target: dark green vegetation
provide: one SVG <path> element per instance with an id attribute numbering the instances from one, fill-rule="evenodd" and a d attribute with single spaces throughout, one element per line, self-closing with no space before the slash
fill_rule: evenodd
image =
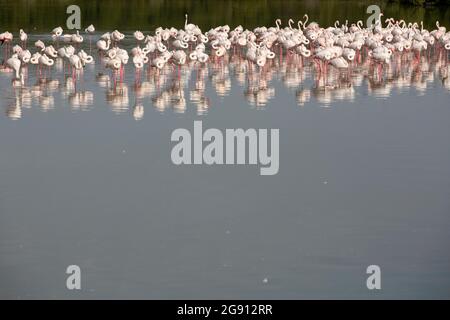
<path id="1" fill-rule="evenodd" d="M 125 31 L 132 31 L 138 29 L 145 31 L 154 29 L 158 26 L 168 26 L 181 27 L 184 23 L 184 13 L 189 13 L 191 20 L 203 28 L 224 24 L 235 26 L 241 24 L 249 29 L 259 25 L 273 25 L 276 18 L 281 18 L 285 24 L 291 17 L 296 21 L 302 18 L 305 13 L 309 14 L 310 20 L 329 25 L 336 20 L 343 22 L 347 19 L 351 22 L 367 19 L 366 9 L 369 4 L 378 4 L 387 17 L 391 16 L 408 21 L 423 21 L 426 26 L 434 26 L 436 20 L 440 20 L 441 24 L 448 25 L 450 20 L 450 11 L 449 0 L 440 0 L 441 6 L 437 5 L 433 7 L 425 7 L 406 5 L 400 0 L 395 2 L 366 0 L 361 1 L 349 0 L 221 0 L 214 1 L 210 0 L 43 0 L 35 1 L 19 0 L 15 1 L 5 0 L 0 0 L 0 30 L 8 30 L 16 33 L 20 27 L 29 32 L 37 31 L 42 32 L 47 32 L 57 26 L 65 26 L 66 16 L 66 7 L 72 4 L 80 5 L 82 12 L 82 25 L 86 26 L 92 23 L 100 30 L 110 30 L 115 28 Z M 410 0 L 414 1 L 426 1 L 424 0 Z"/>
<path id="2" fill-rule="evenodd" d="M 389 0 L 392 2 L 399 2 L 408 4 L 412 5 L 421 6 L 429 6 L 440 5 L 438 6 L 448 5 L 450 4 L 450 0 Z"/>

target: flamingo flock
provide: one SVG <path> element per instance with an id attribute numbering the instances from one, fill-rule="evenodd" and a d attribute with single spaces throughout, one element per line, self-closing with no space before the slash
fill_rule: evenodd
<path id="1" fill-rule="evenodd" d="M 73 33 L 65 33 L 62 27 L 53 28 L 48 38 L 36 41 L 31 47 L 28 43 L 29 37 L 21 28 L 15 45 L 13 34 L 7 31 L 0 34 L 0 43 L 3 47 L 2 71 L 13 71 L 13 86 L 25 86 L 29 65 L 36 65 L 36 78 L 51 78 L 53 65 L 61 65 L 65 75 L 69 74 L 75 84 L 82 74 L 86 65 L 94 64 L 97 57 L 105 71 L 110 70 L 112 79 L 113 89 L 120 83 L 124 83 L 126 66 L 131 62 L 135 72 L 135 83 L 140 83 L 144 71 L 162 77 L 165 70 L 172 70 L 174 78 L 181 79 L 183 68 L 190 66 L 197 68 L 197 74 L 201 74 L 201 70 L 212 65 L 245 61 L 245 73 L 251 76 L 257 74 L 262 82 L 273 69 L 287 64 L 298 69 L 310 67 L 315 71 L 318 87 L 330 87 L 330 78 L 333 74 L 345 72 L 354 74 L 358 70 L 367 67 L 379 78 L 383 76 L 383 72 L 407 61 L 411 65 L 420 65 L 425 58 L 436 57 L 447 67 L 450 45 L 450 33 L 437 21 L 435 30 L 425 30 L 423 23 L 409 22 L 388 18 L 382 21 L 382 13 L 372 26 L 364 27 L 362 20 L 352 24 L 337 21 L 331 27 L 322 27 L 316 22 L 310 22 L 307 14 L 297 22 L 290 18 L 283 28 L 281 19 L 277 19 L 274 25 L 269 27 L 262 26 L 251 30 L 238 26 L 232 29 L 227 25 L 219 26 L 203 32 L 199 26 L 189 22 L 186 14 L 184 27 L 180 29 L 159 27 L 154 32 L 147 34 L 138 30 L 128 36 L 117 30 L 99 35 L 92 49 L 92 38 L 96 36 L 96 30 L 93 24 L 84 29 L 85 35 L 89 37 L 89 48 L 83 47 L 84 37 L 78 29 Z M 253 89 L 249 88 L 246 94 L 252 95 Z M 128 40 L 128 46 L 121 46 Z M 130 42 L 136 43 L 130 49 Z"/>
<path id="2" fill-rule="evenodd" d="M 318 73 L 326 73 L 330 65 L 339 69 L 349 68 L 354 60 L 359 58 L 364 51 L 374 63 L 389 64 L 396 53 L 413 51 L 417 60 L 421 53 L 433 48 L 450 51 L 450 32 L 437 21 L 435 30 L 429 31 L 423 27 L 423 22 L 406 24 L 405 20 L 386 19 L 383 27 L 381 14 L 374 24 L 364 29 L 362 21 L 349 25 L 348 21 L 341 25 L 338 20 L 332 27 L 323 28 L 316 22 L 308 22 L 309 18 L 307 14 L 295 24 L 294 20 L 290 19 L 286 27 L 281 28 L 281 20 L 277 19 L 273 27 L 258 27 L 251 31 L 240 26 L 233 29 L 226 25 L 213 28 L 203 33 L 199 26 L 188 22 L 188 15 L 183 29 L 158 27 L 152 35 L 145 35 L 140 31 L 135 31 L 133 35 L 137 45 L 130 52 L 137 74 L 147 65 L 160 70 L 168 63 L 179 67 L 191 60 L 203 65 L 211 59 L 219 59 L 230 52 L 242 54 L 249 61 L 262 68 L 278 55 L 281 59 L 285 53 L 311 59 L 316 64 Z M 72 34 L 65 34 L 60 26 L 51 31 L 52 40 L 57 47 L 63 42 L 65 48 L 61 51 L 55 49 L 53 45 L 47 45 L 39 39 L 34 45 L 38 51 L 32 54 L 27 49 L 27 35 L 22 28 L 19 32 L 20 43 L 12 47 L 13 55 L 9 57 L 13 40 L 13 33 L 7 32 L 0 34 L 0 44 L 5 45 L 4 56 L 7 66 L 15 70 L 15 79 L 20 79 L 20 66 L 28 64 L 32 55 L 32 64 L 37 64 L 41 67 L 51 67 L 55 58 L 65 59 L 73 69 L 80 70 L 88 63 L 93 63 L 93 58 L 82 50 L 75 54 L 74 45 L 77 49 L 84 39 L 78 30 Z M 96 45 L 106 67 L 119 74 L 123 81 L 124 66 L 129 62 L 129 53 L 118 46 L 126 37 L 119 30 L 102 34 Z M 95 27 L 91 25 L 84 30 L 91 40 Z"/>

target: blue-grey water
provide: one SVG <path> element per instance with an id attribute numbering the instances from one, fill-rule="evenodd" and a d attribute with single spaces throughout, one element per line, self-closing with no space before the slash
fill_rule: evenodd
<path id="1" fill-rule="evenodd" d="M 442 62 L 430 63 L 425 59 L 396 73 L 386 69 L 383 78 L 367 68 L 331 74 L 328 79 L 316 79 L 311 61 L 305 61 L 302 68 L 287 58 L 262 71 L 255 68 L 250 75 L 245 61 L 221 60 L 207 69 L 192 65 L 182 68 L 180 80 L 170 67 L 158 76 L 153 70 L 143 72 L 140 83 L 135 83 L 134 67 L 127 65 L 123 84 L 114 84 L 110 71 L 104 69 L 97 53 L 92 51 L 97 63 L 87 67 L 74 85 L 73 78 L 54 67 L 44 80 L 38 80 L 36 67 L 29 66 L 25 86 L 16 88 L 11 85 L 12 74 L 4 70 L 0 75 L 0 226 L 0 298 L 12 299 L 71 298 L 163 298 L 250 298 L 255 299 L 340 298 L 450 298 L 450 103 L 449 66 Z M 278 128 L 280 132 L 280 170 L 276 176 L 260 176 L 258 166 L 174 166 L 171 161 L 171 132 L 178 127 L 193 130 L 194 120 L 202 120 L 204 128 Z M 74 264 L 81 267 L 83 289 L 71 291 L 66 288 L 66 267 Z M 382 290 L 367 290 L 366 267 L 373 264 L 381 266 Z M 123 45 L 129 48 L 136 43 L 130 40 Z M 35 40 L 43 35 L 31 35 Z"/>

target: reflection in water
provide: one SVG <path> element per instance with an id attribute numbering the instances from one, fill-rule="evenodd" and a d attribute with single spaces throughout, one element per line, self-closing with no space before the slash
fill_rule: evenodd
<path id="1" fill-rule="evenodd" d="M 80 92 L 76 92 L 68 96 L 68 100 L 71 107 L 73 111 L 79 110 L 84 111 L 89 109 L 89 107 L 93 105 L 94 97 L 94 93 L 91 91 L 84 91 Z"/>
<path id="2" fill-rule="evenodd" d="M 196 106 L 197 110 L 197 114 L 200 115 L 206 114 L 209 108 L 209 100 L 206 96 L 205 92 L 206 84 L 205 80 L 208 75 L 208 68 L 201 66 L 196 71 L 196 75 L 193 81 L 195 86 L 190 92 L 190 101 Z"/>
<path id="3" fill-rule="evenodd" d="M 144 106 L 140 104 L 139 105 L 135 105 L 133 109 L 133 116 L 135 120 L 141 120 L 143 118 L 144 114 Z"/>
<path id="4" fill-rule="evenodd" d="M 21 102 L 19 98 L 16 98 L 16 99 L 15 103 L 9 106 L 7 106 L 6 110 L 6 114 L 9 118 L 13 120 L 17 120 L 21 118 L 22 116 L 22 111 L 21 106 L 22 108 Z"/>
<path id="5" fill-rule="evenodd" d="M 310 101 L 311 95 L 311 91 L 310 89 L 306 89 L 302 88 L 297 91 L 296 92 L 296 96 L 297 104 L 300 106 L 304 106 L 305 104 L 306 103 Z"/>
<path id="6" fill-rule="evenodd" d="M 110 105 L 112 110 L 117 114 L 123 113 L 127 111 L 129 107 L 129 103 L 128 88 L 126 84 L 125 83 L 121 83 L 116 86 L 112 88 L 107 89 L 106 94 L 106 100 L 109 105 Z"/>
<path id="7" fill-rule="evenodd" d="M 151 103 L 158 112 L 170 110 L 177 113 L 185 113 L 189 103 L 196 107 L 197 114 L 202 115 L 207 113 L 211 105 L 206 90 L 210 82 L 212 89 L 218 97 L 225 98 L 236 88 L 232 88 L 233 81 L 241 90 L 241 94 L 249 104 L 257 108 L 264 108 L 276 94 L 276 84 L 280 83 L 294 95 L 299 106 L 306 106 L 312 99 L 325 106 L 337 101 L 354 101 L 356 90 L 378 98 L 388 98 L 395 91 L 399 93 L 414 89 L 419 96 L 425 94 L 429 86 L 437 82 L 449 91 L 450 85 L 448 78 L 449 66 L 444 56 L 433 50 L 426 56 L 421 56 L 419 60 L 415 60 L 413 52 L 395 53 L 392 62 L 381 66 L 371 63 L 368 56 L 361 57 L 360 62 L 353 61 L 347 71 L 329 66 L 326 75 L 317 71 L 317 67 L 312 59 L 304 58 L 297 55 L 285 54 L 279 59 L 269 60 L 264 67 L 259 67 L 245 59 L 241 54 L 226 53 L 222 59 L 211 59 L 209 64 L 200 65 L 192 63 L 181 66 L 179 71 L 177 67 L 167 64 L 160 71 L 150 67 L 145 70 L 142 81 L 134 82 L 132 90 L 134 105 L 132 114 L 136 121 L 143 118 L 145 105 Z M 39 105 L 43 112 L 55 109 L 55 96 L 59 96 L 67 101 L 73 110 L 88 110 L 93 104 L 95 90 L 88 90 L 89 86 L 96 85 L 105 91 L 106 102 L 116 114 L 127 114 L 130 109 L 130 92 L 126 81 L 114 84 L 108 71 L 100 64 L 90 70 L 86 69 L 82 76 L 84 80 L 77 79 L 64 73 L 63 81 L 59 80 L 60 76 L 56 74 L 36 80 L 35 85 L 27 86 L 34 78 L 33 66 L 28 66 L 24 86 L 11 87 L 16 103 L 6 106 L 8 118 L 18 119 L 22 116 L 21 107 L 31 107 L 33 102 Z M 89 83 L 86 79 L 95 72 L 95 82 Z M 133 74 L 132 67 L 128 65 L 126 70 Z M 9 77 L 9 70 L 1 70 Z"/>

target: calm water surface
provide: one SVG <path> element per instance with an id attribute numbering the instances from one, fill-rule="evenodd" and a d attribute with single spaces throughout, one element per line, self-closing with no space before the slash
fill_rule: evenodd
<path id="1" fill-rule="evenodd" d="M 204 68 L 193 65 L 182 68 L 179 78 L 177 69 L 168 68 L 159 75 L 147 69 L 137 83 L 132 66 L 127 66 L 123 84 L 115 84 L 110 72 L 104 69 L 96 52 L 92 52 L 97 62 L 87 67 L 75 83 L 60 63 L 40 81 L 35 67 L 29 67 L 25 87 L 13 88 L 10 72 L 0 74 L 0 298 L 310 298 L 450 298 L 450 258 L 448 247 L 450 239 L 450 101 L 449 66 L 434 51 L 429 59 L 424 56 L 419 63 L 397 62 L 380 72 L 363 61 L 348 72 L 332 71 L 326 79 L 316 77 L 312 61 L 284 56 L 263 70 L 252 69 L 235 54 Z M 170 157 L 170 134 L 176 127 L 192 130 L 194 120 L 203 120 L 203 128 L 280 128 L 280 172 L 274 176 L 260 176 L 257 166 L 173 166 Z M 67 291 L 65 268 L 73 263 L 82 268 L 82 291 Z M 378 264 L 382 270 L 382 291 L 373 292 L 366 289 L 366 266 Z M 57 9 L 53 2 L 42 2 L 39 13 Z M 188 2 L 173 2 L 175 12 L 182 12 Z M 123 46 L 129 49 L 136 44 L 129 36 Z M 29 41 L 49 36 L 36 32 Z M 274 18 L 267 9 L 265 16 L 269 25 Z M 0 21 L 16 25 L 1 15 Z M 0 2 L 8 10 L 15 5 Z M 305 1 L 302 6 L 315 6 Z M 89 52 L 87 38 L 84 49 Z"/>

